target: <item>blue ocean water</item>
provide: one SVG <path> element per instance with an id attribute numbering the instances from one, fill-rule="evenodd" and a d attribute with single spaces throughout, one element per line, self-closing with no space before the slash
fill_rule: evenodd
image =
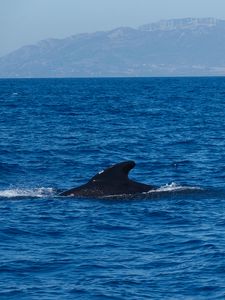
<path id="1" fill-rule="evenodd" d="M 225 78 L 109 78 L 105 79 L 34 79 L 0 80 L 0 230 L 0 299 L 97 299 L 127 299 L 131 300 L 148 299 L 225 299 L 225 92 Z M 158 190 L 143 197 L 108 199 L 85 199 L 57 197 L 58 192 L 84 183 L 103 168 L 124 160 L 135 160 L 137 164 L 130 177 L 135 180 L 158 186 Z"/>

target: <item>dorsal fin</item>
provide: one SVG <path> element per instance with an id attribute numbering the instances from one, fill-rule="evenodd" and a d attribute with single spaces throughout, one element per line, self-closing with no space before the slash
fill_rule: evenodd
<path id="1" fill-rule="evenodd" d="M 130 170 L 134 168 L 135 164 L 135 162 L 133 161 L 124 161 L 126 162 L 119 163 L 108 168 L 100 172 L 94 176 L 91 180 L 92 181 L 113 181 L 121 181 L 128 180 L 128 174 L 130 171 Z"/>

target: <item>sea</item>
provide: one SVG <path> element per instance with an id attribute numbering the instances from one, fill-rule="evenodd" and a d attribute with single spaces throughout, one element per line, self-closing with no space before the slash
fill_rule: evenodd
<path id="1" fill-rule="evenodd" d="M 97 300 L 124 300 L 161 299 L 181 300 L 225 299 L 225 77 L 182 77 L 176 78 L 113 78 L 41 79 L 0 79 L 0 300 L 68 300 L 72 299 Z M 60 192 L 83 184 L 100 171 L 112 165 L 127 160 L 136 161 L 136 166 L 130 173 L 130 179 L 156 186 L 153 191 L 131 197 L 121 195 L 114 198 L 80 198 L 59 196 Z"/>

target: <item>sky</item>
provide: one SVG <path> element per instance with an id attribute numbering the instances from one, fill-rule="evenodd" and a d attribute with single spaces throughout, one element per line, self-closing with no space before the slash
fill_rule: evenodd
<path id="1" fill-rule="evenodd" d="M 0 56 L 4 55 L 22 46 L 29 44 L 33 44 L 41 40 L 49 38 L 64 38 L 75 34 L 87 32 L 93 32 L 101 30 L 110 30 L 122 26 L 137 27 L 141 25 L 165 19 L 192 17 L 213 17 L 221 19 L 225 19 L 225 0 L 0 0 L 0 39 L 1 43 L 0 52 Z"/>

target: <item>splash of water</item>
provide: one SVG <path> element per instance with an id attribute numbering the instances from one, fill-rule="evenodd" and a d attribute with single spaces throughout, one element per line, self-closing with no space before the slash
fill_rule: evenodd
<path id="1" fill-rule="evenodd" d="M 151 190 L 148 192 L 146 193 L 163 192 L 171 192 L 178 191 L 195 190 L 201 190 L 201 188 L 200 187 L 192 186 L 185 186 L 177 184 L 173 182 L 169 184 L 167 184 L 165 185 L 153 190 Z"/>
<path id="2" fill-rule="evenodd" d="M 10 198 L 17 197 L 46 197 L 51 196 L 55 194 L 55 190 L 52 188 L 47 188 L 42 187 L 38 188 L 33 188 L 29 189 L 23 188 L 25 189 L 17 188 L 8 189 L 4 190 L 0 190 L 0 197 Z"/>

